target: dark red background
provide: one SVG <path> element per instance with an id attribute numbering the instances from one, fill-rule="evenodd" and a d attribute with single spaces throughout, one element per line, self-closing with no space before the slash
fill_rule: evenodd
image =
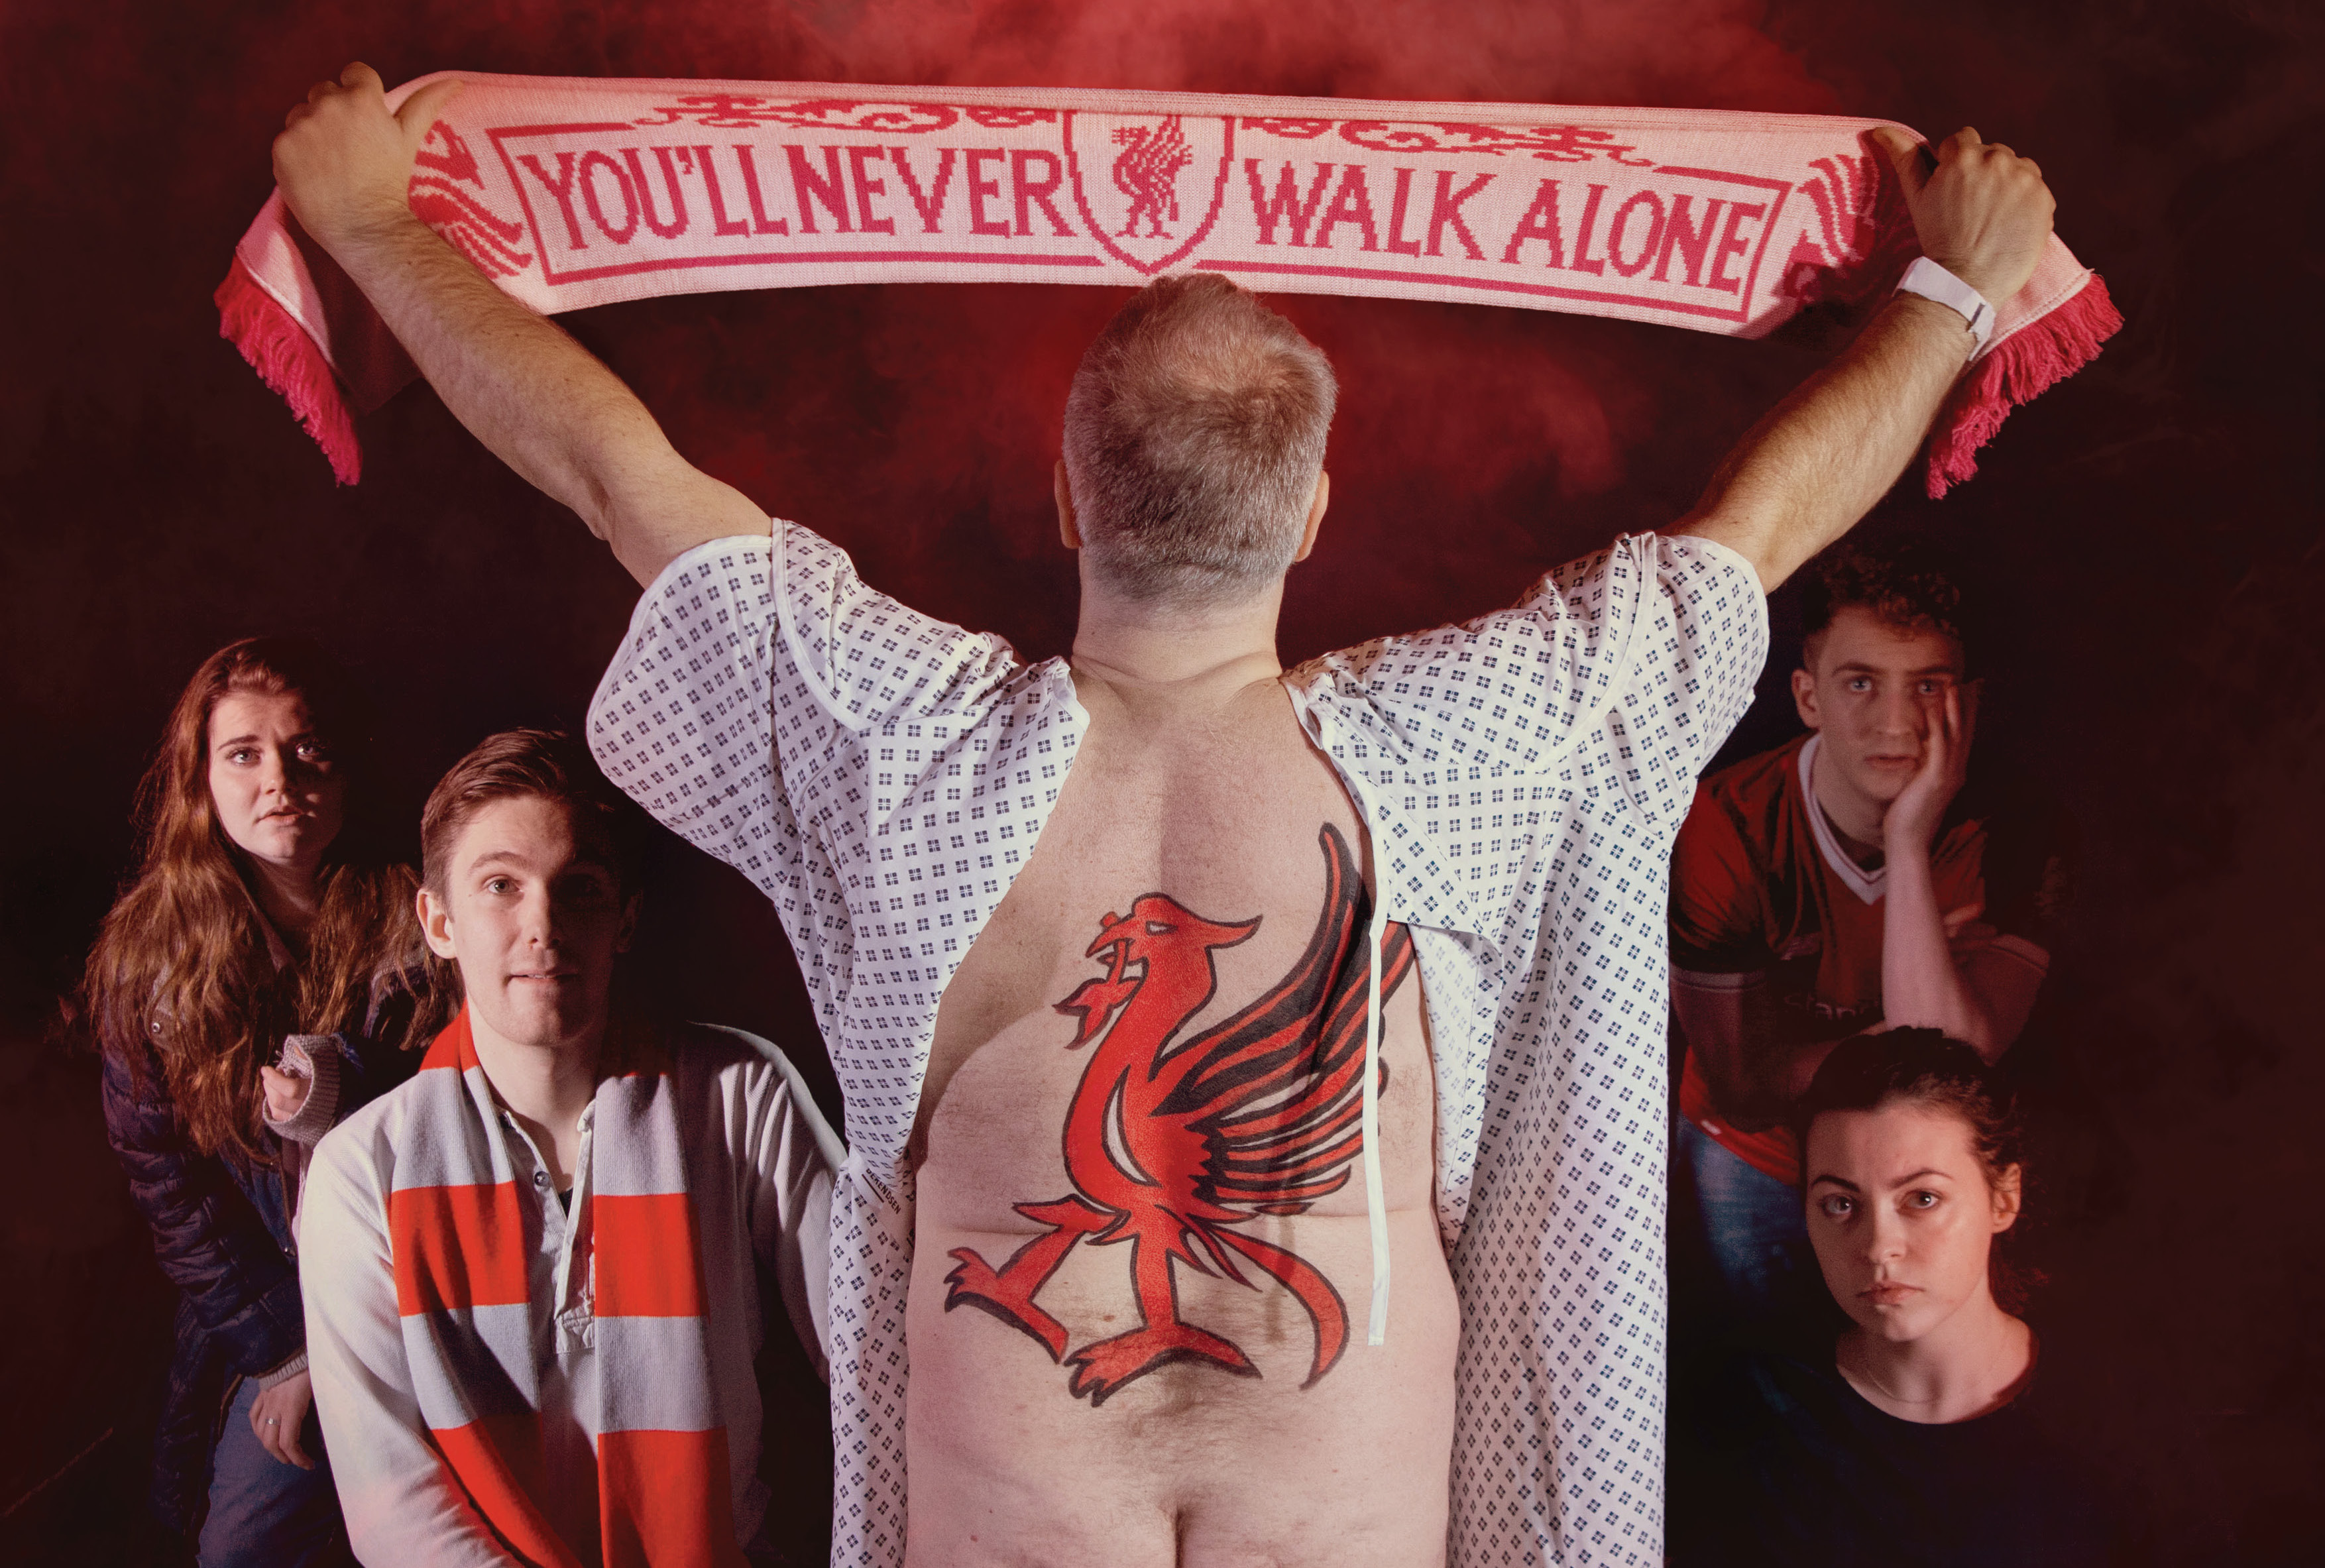
<path id="1" fill-rule="evenodd" d="M 421 388 L 363 423 L 367 479 L 347 490 L 216 332 L 208 295 L 268 186 L 267 140 L 310 81 L 360 55 L 394 82 L 431 70 L 1118 87 L 1833 111 L 1893 116 L 1938 135 L 1967 122 L 2039 159 L 2058 194 L 2061 232 L 2108 281 L 2130 323 L 2093 367 L 2012 420 L 1976 481 L 1934 506 L 1904 487 L 1867 527 L 1953 543 L 1999 613 L 1979 766 L 2040 775 L 2080 820 L 2085 868 L 2053 992 L 2052 1181 L 2038 1324 L 2109 1369 L 2083 1383 L 2093 1449 L 2154 1498 L 2172 1561 L 2262 1563 L 2320 1561 L 2319 1067 L 2325 650 L 2319 633 L 2320 14 L 2315 6 L 1705 0 L 1363 6 L 1158 0 L 1081 13 L 1044 0 L 650 5 L 479 0 L 407 5 L 10 0 L 0 18 L 6 375 L 0 377 L 0 669 L 14 765 L 0 771 L 0 1557 L 118 1558 L 165 1298 L 97 1121 L 92 1064 L 60 1047 L 58 1001 L 125 863 L 128 793 L 178 683 L 219 642 L 264 629 L 322 633 L 357 661 L 391 707 L 403 801 L 489 728 L 578 719 L 635 592 L 600 546 L 475 446 Z M 567 321 L 634 384 L 695 461 L 847 545 L 875 584 L 1047 655 L 1067 645 L 1074 594 L 1047 500 L 1062 394 L 1079 349 L 1121 297 L 1099 289 L 923 286 L 711 296 L 619 307 Z M 1292 580 L 1286 657 L 1489 608 L 1548 563 L 1682 511 L 1725 446 L 1813 362 L 1801 350 L 1655 328 L 1476 307 L 1288 297 L 1280 302 L 1340 367 L 1333 512 L 1320 557 Z M 671 845 L 657 869 L 645 968 L 693 1013 L 760 1028 L 822 1068 L 773 918 L 737 877 Z M 1772 745 L 1791 719 L 1764 702 L 1736 746 Z"/>

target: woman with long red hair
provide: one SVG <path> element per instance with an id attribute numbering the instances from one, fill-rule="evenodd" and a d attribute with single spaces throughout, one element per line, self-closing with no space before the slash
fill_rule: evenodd
<path id="1" fill-rule="evenodd" d="M 366 828 L 365 711 L 337 663 L 310 644 L 249 638 L 212 654 L 179 696 L 138 793 L 141 869 L 109 913 L 90 958 L 84 988 L 104 1059 L 103 1087 L 109 1137 L 153 1233 L 160 1263 L 181 1292 L 169 1396 L 156 1439 L 153 1507 L 166 1526 L 194 1532 L 201 1564 L 301 1564 L 340 1552 L 338 1511 L 314 1426 L 292 1234 L 303 1151 L 341 1114 L 410 1072 L 398 1047 L 430 1037 L 447 997 L 431 988 L 412 906 L 416 880 Z"/>

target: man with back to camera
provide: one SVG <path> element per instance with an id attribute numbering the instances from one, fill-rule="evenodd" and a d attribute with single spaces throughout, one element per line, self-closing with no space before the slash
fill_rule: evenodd
<path id="1" fill-rule="evenodd" d="M 1329 487 L 1320 467 L 1337 387 L 1320 352 L 1255 298 L 1214 276 L 1162 280 L 1136 295 L 1085 356 L 1070 398 L 1055 487 L 1062 542 L 1079 551 L 1081 608 L 1072 658 L 1028 666 L 1001 640 L 937 623 L 866 587 L 841 552 L 685 464 L 628 390 L 560 330 L 503 295 L 410 215 L 403 194 L 412 152 L 450 83 L 424 88 L 391 116 L 366 67 L 292 110 L 275 167 L 292 210 L 356 280 L 459 418 L 523 475 L 577 510 L 649 590 L 591 709 L 591 740 L 610 775 L 681 834 L 751 876 L 782 913 L 848 1099 L 848 1162 L 833 1198 L 835 1562 L 1406 1564 L 1459 1562 L 1644 1562 L 1661 1551 L 1663 878 L 1693 775 L 1747 703 L 1766 637 L 1763 593 L 1861 515 L 1908 460 L 1975 345 L 1955 310 L 1904 295 L 1742 443 L 1678 534 L 1637 537 L 1551 574 L 1514 610 L 1281 669 L 1274 645 L 1284 571 L 1315 544 Z M 1893 136 L 1925 247 L 1988 299 L 2016 291 L 2047 237 L 2051 200 L 2033 165 L 1964 131 L 1931 162 Z"/>
<path id="2" fill-rule="evenodd" d="M 1791 688 L 1806 735 L 1705 778 L 1675 846 L 1671 903 L 1672 1003 L 1686 1049 L 1675 1137 L 1683 1179 L 1680 1224 L 1709 1267 L 1701 1301 L 1679 1305 L 1696 1331 L 1812 1311 L 1824 1296 L 1803 1220 L 1799 1146 L 1789 1119 L 1825 1056 L 1844 1038 L 1881 1025 L 1936 1027 L 1996 1062 L 2023 1031 L 2046 973 L 2065 871 L 2051 823 L 2023 807 L 1997 811 L 1994 790 L 1964 795 L 1980 685 L 1968 683 L 1959 589 L 1924 553 L 1900 547 L 1876 552 L 1841 546 L 1811 565 L 1803 608 L 1804 645 Z"/>
<path id="3" fill-rule="evenodd" d="M 763 1411 L 754 1371 L 767 1322 L 786 1315 L 820 1362 L 822 1277 L 836 1146 L 787 1062 L 725 1030 L 663 1027 L 616 1010 L 610 987 L 640 913 L 629 812 L 577 740 L 522 729 L 489 737 L 445 774 L 423 811 L 420 922 L 431 950 L 456 964 L 464 1007 L 410 1081 L 350 1116 L 317 1146 L 302 1214 L 301 1266 L 312 1377 L 352 1547 L 367 1564 L 448 1568 L 773 1562 L 761 1536 L 769 1490 L 759 1476 Z"/>

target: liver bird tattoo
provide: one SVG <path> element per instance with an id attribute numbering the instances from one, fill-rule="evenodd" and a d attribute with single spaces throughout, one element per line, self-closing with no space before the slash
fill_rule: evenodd
<path id="1" fill-rule="evenodd" d="M 1107 975 L 1087 981 L 1056 1008 L 1079 1021 L 1069 1050 L 1095 1046 L 1069 1109 L 1061 1143 L 1073 1192 L 1053 1202 L 1016 1204 L 1015 1212 L 1051 1229 L 1022 1247 L 996 1270 L 971 1248 L 953 1248 L 945 1308 L 973 1306 L 1023 1331 L 1073 1370 L 1070 1391 L 1097 1406 L 1137 1378 L 1172 1361 L 1203 1361 L 1245 1378 L 1260 1373 L 1236 1343 L 1180 1318 L 1173 1265 L 1259 1289 L 1247 1269 L 1273 1277 L 1298 1299 L 1312 1321 L 1316 1345 L 1307 1388 L 1330 1371 L 1348 1342 L 1347 1309 L 1331 1282 L 1300 1256 L 1234 1229 L 1260 1214 L 1295 1215 L 1343 1186 L 1361 1146 L 1361 1099 L 1367 1012 L 1369 902 L 1354 854 L 1329 822 L 1319 834 L 1327 873 L 1325 905 L 1307 949 L 1287 974 L 1250 1006 L 1193 1039 L 1176 1044 L 1177 1033 L 1214 995 L 1214 951 L 1248 940 L 1262 923 L 1207 921 L 1159 892 L 1141 895 L 1126 915 L 1106 915 L 1088 956 L 1105 958 Z M 1034 1299 L 1079 1241 L 1125 1243 L 1143 1326 L 1068 1352 L 1068 1332 Z M 1384 1004 L 1414 963 L 1410 933 L 1391 923 L 1382 947 Z"/>

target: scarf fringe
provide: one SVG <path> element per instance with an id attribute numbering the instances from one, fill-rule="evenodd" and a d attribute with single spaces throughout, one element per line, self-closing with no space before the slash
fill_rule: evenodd
<path id="1" fill-rule="evenodd" d="M 1929 446 L 1925 491 L 1931 499 L 1942 498 L 1951 485 L 1968 479 L 1977 472 L 1976 452 L 1995 437 L 2013 408 L 2024 404 L 2089 363 L 2124 322 L 2102 279 L 2094 272 L 2076 295 L 2010 337 L 1978 365 L 1941 413 Z"/>
<path id="2" fill-rule="evenodd" d="M 330 365 L 300 323 L 256 281 L 237 256 L 213 297 L 220 313 L 220 335 L 231 342 L 265 385 L 284 399 L 302 427 L 322 450 L 339 485 L 355 486 L 361 478 L 361 453 L 351 416 Z"/>

